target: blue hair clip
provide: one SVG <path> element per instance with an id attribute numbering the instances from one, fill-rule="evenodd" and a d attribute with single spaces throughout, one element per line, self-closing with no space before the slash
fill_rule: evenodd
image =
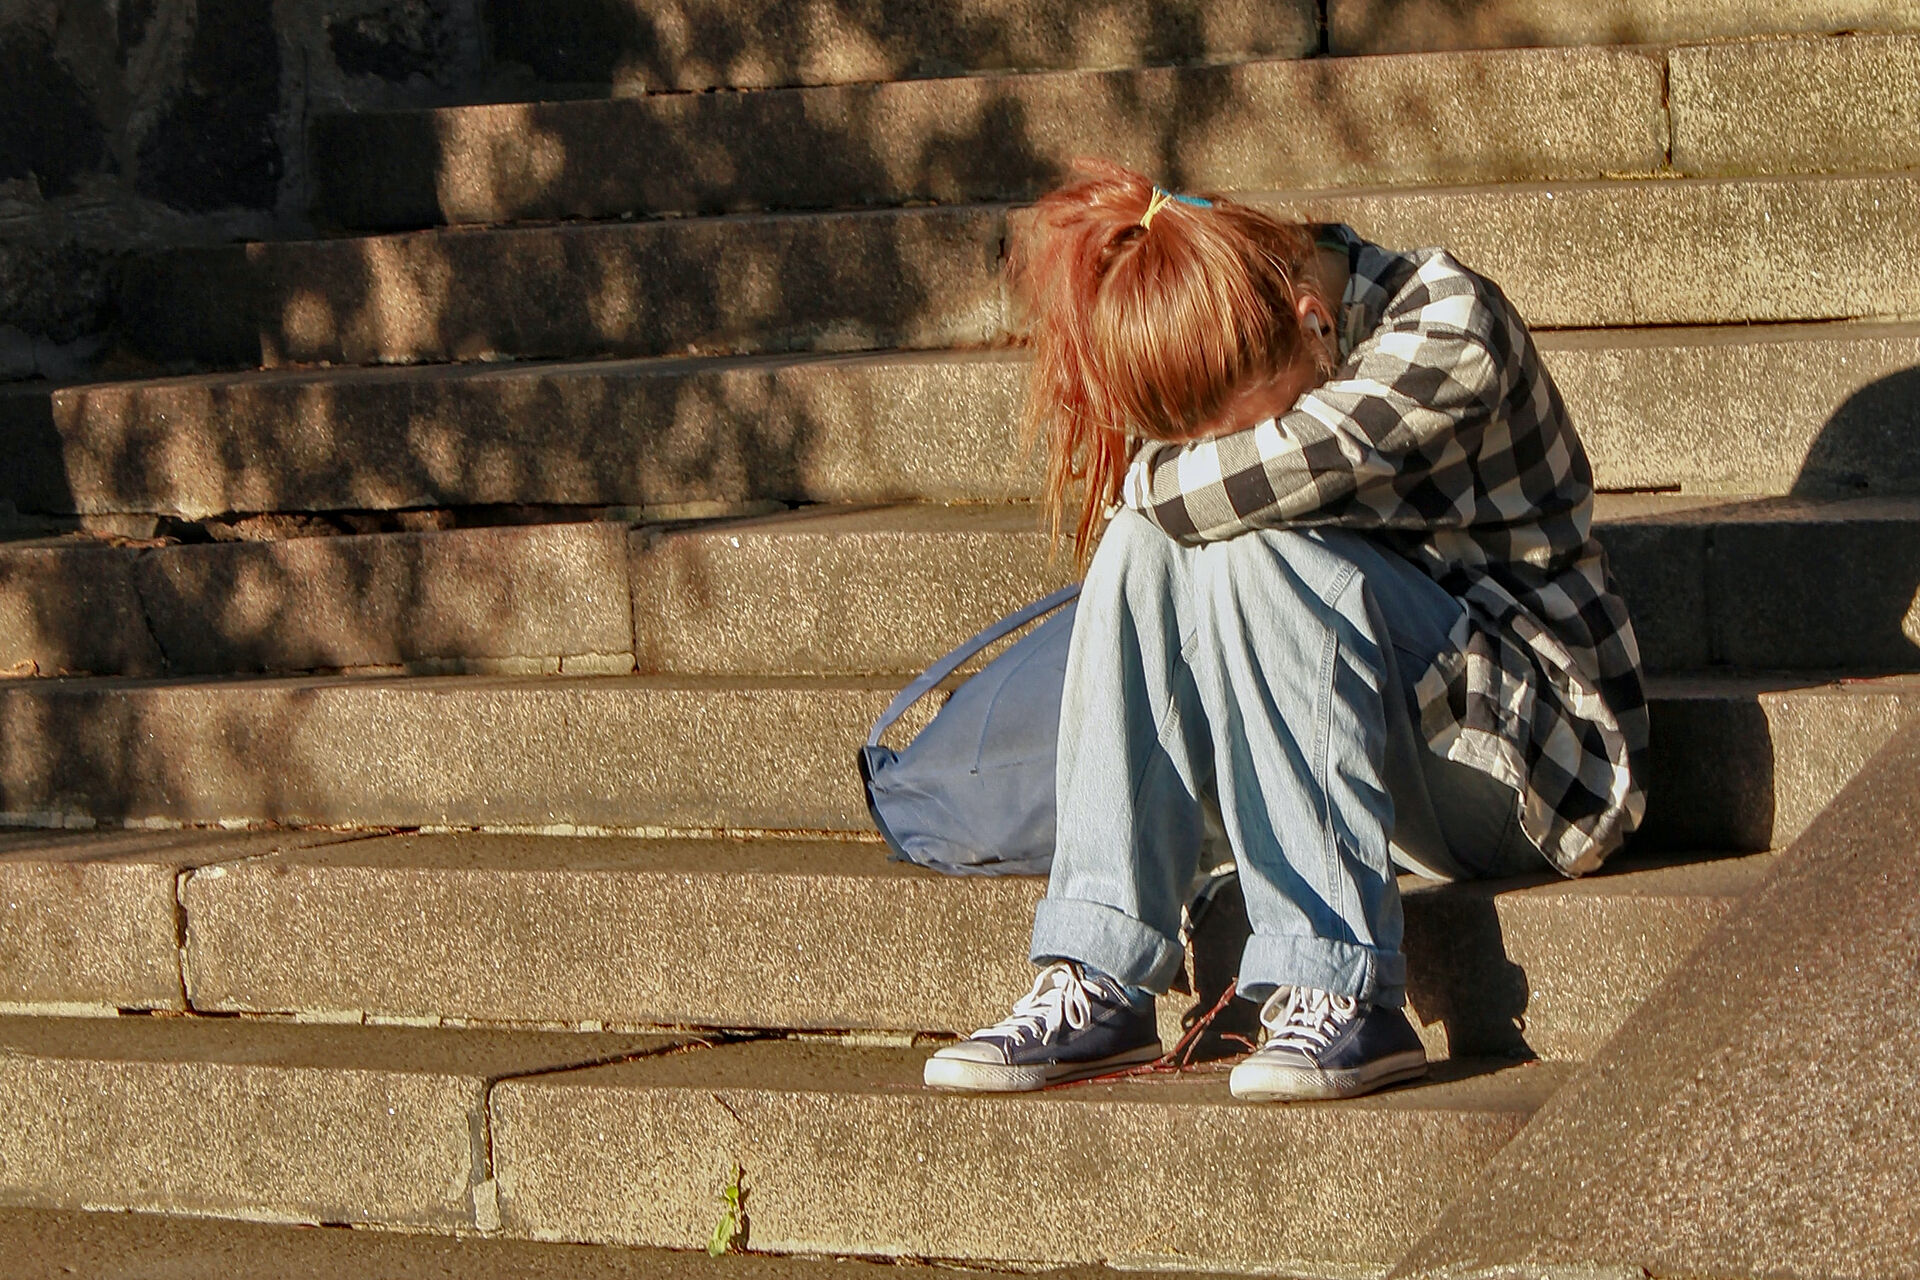
<path id="1" fill-rule="evenodd" d="M 1202 208 L 1213 208 L 1213 201 L 1198 197 L 1174 193 L 1168 193 L 1170 199 L 1190 206 Z"/>

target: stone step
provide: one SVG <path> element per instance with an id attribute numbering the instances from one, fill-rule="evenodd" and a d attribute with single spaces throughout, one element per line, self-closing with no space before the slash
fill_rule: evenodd
<path id="1" fill-rule="evenodd" d="M 0 388 L 0 444 L 12 463 L 0 477 L 0 497 L 31 513 L 161 513 L 195 521 L 229 512 L 367 510 L 525 504 L 669 508 L 686 504 L 1021 500 L 1039 493 L 1038 469 L 1015 429 L 1026 369 L 1017 351 L 632 361 L 205 375 L 72 386 Z M 1578 424 L 1601 488 L 1735 494 L 1920 492 L 1919 325 L 1844 324 L 1541 333 L 1540 346 Z"/>
<path id="2" fill-rule="evenodd" d="M 1009 209 L 999 204 L 846 213 L 757 215 L 428 232 L 175 251 L 130 262 L 120 302 L 124 341 L 152 359 L 230 366 L 426 362 L 514 358 L 966 347 L 1003 340 L 1007 331 L 999 268 Z M 1499 283 L 1531 323 L 1543 328 L 1725 324 L 1912 317 L 1920 314 L 1920 284 L 1901 266 L 1920 249 L 1920 176 L 1900 175 L 1761 179 L 1667 179 L 1297 194 L 1246 193 L 1245 200 L 1295 217 L 1345 221 L 1386 245 L 1444 244 Z"/>
<path id="3" fill-rule="evenodd" d="M 925 1049 L 851 1048 L 832 1042 L 779 1040 L 715 1046 L 651 1037 L 305 1026 L 236 1019 L 13 1019 L 0 1020 L 0 1194 L 12 1208 L 112 1209 L 451 1232 L 493 1231 L 518 1239 L 701 1248 L 711 1236 L 729 1183 L 745 1191 L 750 1247 L 758 1252 L 1080 1264 L 1102 1262 L 1351 1275 L 1382 1272 L 1566 1077 L 1560 1066 L 1441 1064 L 1427 1081 L 1342 1105 L 1262 1106 L 1233 1102 L 1218 1070 L 1083 1086 L 1032 1096 L 970 1098 L 930 1093 L 918 1085 Z M 1062 1216 L 1058 1230 L 1034 1230 L 1038 1204 Z"/>
<path id="4" fill-rule="evenodd" d="M 1077 575 L 1070 553 L 1056 552 L 1033 505 L 828 507 L 756 519 L 642 526 L 609 521 L 152 546 L 69 538 L 0 545 L 0 668 L 15 675 L 166 675 L 347 670 L 361 673 L 794 675 L 916 671 L 980 628 Z M 1920 498 L 1750 500 L 1600 494 L 1595 524 L 1632 615 L 1647 671 L 1713 668 L 1891 671 L 1920 668 L 1920 631 L 1912 605 L 1920 574 Z"/>
<path id="5" fill-rule="evenodd" d="M 1713 177 L 1900 170 L 1920 164 L 1915 88 L 1920 38 L 1860 36 L 1627 49 L 1529 49 L 925 80 L 742 94 L 624 97 L 323 115 L 313 125 L 317 215 L 340 226 L 382 228 L 457 223 L 1031 198 L 1061 180 L 1074 156 L 1104 155 L 1191 190 L 1300 189 L 1615 177 L 1639 173 Z"/>
<path id="6" fill-rule="evenodd" d="M 777 1029 L 938 1031 L 962 1034 L 999 1020 L 1032 980 L 1026 942 L 1044 878 L 951 878 L 888 860 L 879 845 L 839 842 L 587 839 L 466 834 L 373 838 L 182 870 L 187 997 L 195 1011 L 624 1027 L 683 1025 Z M 1411 1005 L 1433 1057 L 1585 1058 L 1763 872 L 1771 854 L 1732 859 L 1650 867 L 1634 861 L 1577 883 L 1551 878 L 1441 888 L 1405 877 Z M 1247 924 L 1235 892 L 1196 940 L 1195 995 L 1162 1000 L 1163 1039 L 1175 1043 L 1183 1019 L 1209 1010 L 1238 964 Z M 1231 1021 L 1251 1035 L 1253 1005 L 1239 1004 Z"/>
<path id="7" fill-rule="evenodd" d="M 869 820 L 854 767 L 855 749 L 896 688 L 897 678 L 499 677 L 307 677 L 200 680 L 75 679 L 3 682 L 0 693 L 0 820 L 12 825 L 273 823 L 302 826 L 509 828 L 559 833 L 868 832 Z M 1789 841 L 1920 701 L 1920 676 L 1840 680 L 1781 675 L 1655 680 L 1647 846 L 1763 851 Z"/>
<path id="8" fill-rule="evenodd" d="M 1770 0 L 1762 5 L 1743 0 L 1603 0 L 1575 6 L 1556 0 L 1479 0 L 1467 7 L 1454 0 L 1326 0 L 1328 45 L 1334 54 L 1377 54 L 1429 50 L 1679 42 L 1693 40 L 1737 40 L 1777 34 L 1920 30 L 1920 4 L 1912 0 Z"/>
<path id="9" fill-rule="evenodd" d="M 901 1280 L 901 1267 L 883 1262 L 737 1254 L 715 1259 L 698 1250 L 667 1250 L 536 1242 L 467 1235 L 457 1237 L 194 1218 L 154 1214 L 26 1209 L 0 1210 L 0 1252 L 9 1258 L 10 1280 L 215 1280 L 392 1280 L 399 1277 L 457 1277 L 461 1280 L 691 1280 Z M 916 1280 L 978 1280 L 978 1272 L 924 1266 L 909 1273 Z M 1088 1267 L 1053 1273 L 1049 1280 L 1128 1280 L 1104 1268 Z"/>
<path id="10" fill-rule="evenodd" d="M 1688 174 L 1720 175 L 1914 168 L 1920 160 L 1920 36 L 1859 36 L 1835 39 L 1744 42 L 1673 50 L 1669 57 L 1674 167 Z M 1905 5 L 1908 25 L 1920 27 L 1920 4 Z"/>
<path id="11" fill-rule="evenodd" d="M 319 116 L 313 127 L 316 215 L 338 226 L 380 228 L 455 223 L 1032 198 L 1062 180 L 1075 156 L 1103 155 L 1192 190 L 1250 190 L 1584 178 L 1655 173 L 1668 167 L 1665 59 L 1658 51 L 1595 49 L 1453 54 L 1376 59 L 1298 60 L 904 81 L 741 94 L 674 94 Z M 1720 111 L 1738 110 L 1738 93 L 1715 99 Z"/>
<path id="12" fill-rule="evenodd" d="M 151 1017 L 45 1018 L 0 1017 L 0 1200 L 12 1207 L 115 1209 L 445 1231 L 498 1226 L 497 1173 L 489 1146 L 489 1094 L 503 1078 L 621 1060 L 671 1046 L 661 1037 L 300 1026 L 247 1020 Z"/>
<path id="13" fill-rule="evenodd" d="M 0 621 L 0 669 L 15 674 L 210 674 L 337 669 L 528 674 L 628 673 L 635 669 L 627 524 L 602 521 L 154 546 L 72 538 L 0 544 Z"/>
<path id="14" fill-rule="evenodd" d="M 918 670 L 989 623 L 1079 575 L 1070 553 L 1055 552 L 1041 517 L 1030 508 L 908 506 L 840 512 L 826 507 L 764 518 L 635 531 L 632 585 L 638 669 L 666 673 L 780 674 Z M 1633 618 L 1646 670 L 1660 672 L 1706 668 L 1900 670 L 1920 665 L 1920 621 L 1913 606 L 1920 581 L 1920 499 L 1715 499 L 1623 494 L 1598 497 L 1595 525 Z"/>
<path id="15" fill-rule="evenodd" d="M 309 1021 L 503 1024 L 575 1030 L 679 1025 L 786 1030 L 966 1031 L 997 1021 L 1032 978 L 1025 945 L 1042 878 L 952 878 L 890 861 L 878 844 L 813 840 L 669 840 L 464 834 L 142 832 L 18 832 L 0 842 L 0 888 L 15 908 L 0 942 L 6 1012 L 68 1015 L 132 1009 L 290 1015 Z M 1592 1052 L 1769 865 L 1771 854 L 1703 861 L 1624 859 L 1579 882 L 1549 877 L 1444 887 L 1403 876 L 1414 1013 L 1432 1056 L 1580 1059 Z M 1197 994 L 1162 1001 L 1163 1039 L 1172 1046 L 1185 1016 L 1211 1007 L 1238 962 L 1247 924 L 1237 893 L 1226 889 L 1197 937 L 1189 978 Z M 1251 1033 L 1252 1005 L 1238 1004 L 1221 1027 Z"/>
<path id="16" fill-rule="evenodd" d="M 0 894 L 8 904 L 4 928 L 0 930 L 0 1014 L 20 1012 L 67 1016 L 111 1015 L 120 1010 L 188 1010 L 180 955 L 183 921 L 176 891 L 179 880 L 193 870 L 350 838 L 348 833 L 313 830 L 292 832 L 188 829 L 169 831 L 116 830 L 96 832 L 0 831 Z"/>
<path id="17" fill-rule="evenodd" d="M 925 3 L 816 8 L 774 0 L 548 0 L 532 6 L 495 0 L 483 9 L 494 60 L 522 66 L 547 83 L 612 85 L 622 92 L 847 83 L 1014 69 L 1136 66 L 1311 54 L 1319 44 L 1319 16 L 1313 0 L 1107 0 L 1098 6 L 1064 7 L 1050 0 L 929 0 Z"/>
<path id="18" fill-rule="evenodd" d="M 507 1233 L 687 1247 L 705 1238 L 722 1188 L 736 1169 L 748 1191 L 753 1247 L 777 1252 L 1182 1267 L 1344 1277 L 1381 1275 L 1564 1078 L 1562 1068 L 1537 1063 L 1488 1072 L 1463 1063 L 1438 1070 L 1431 1082 L 1344 1103 L 1262 1106 L 1233 1102 L 1220 1072 L 1085 1085 L 1034 1095 L 968 1097 L 928 1093 L 919 1084 L 925 1049 L 853 1049 L 801 1042 L 755 1042 L 496 1086 L 492 1125 Z"/>

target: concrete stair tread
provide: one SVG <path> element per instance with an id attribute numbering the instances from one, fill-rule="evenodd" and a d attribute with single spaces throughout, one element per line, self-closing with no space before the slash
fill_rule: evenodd
<path id="1" fill-rule="evenodd" d="M 161 824 L 280 823 L 302 826 L 479 827 L 571 832 L 839 832 L 871 829 L 853 764 L 857 745 L 900 683 L 899 677 L 293 677 L 210 679 L 64 679 L 0 682 L 0 728 L 10 747 L 0 766 L 0 810 L 13 825 L 61 826 L 96 820 Z M 1789 673 L 1653 680 L 1652 793 L 1645 837 L 1660 845 L 1758 850 L 1782 845 L 1818 811 L 1920 698 L 1920 674 L 1858 679 Z M 931 711 L 925 699 L 899 732 L 910 735 Z"/>
<path id="2" fill-rule="evenodd" d="M 73 1277 L 176 1277 L 186 1280 L 367 1280 L 400 1276 L 476 1280 L 628 1280 L 641 1275 L 662 1280 L 901 1280 L 898 1265 L 860 1260 L 731 1255 L 714 1260 L 703 1251 L 545 1243 L 467 1236 L 453 1237 L 231 1221 L 142 1213 L 0 1209 L 0 1249 L 8 1258 L 12 1280 L 69 1280 Z M 978 1273 L 923 1267 L 913 1273 L 917 1280 L 972 1280 Z M 1084 1268 L 1054 1276 L 1053 1280 L 1122 1280 L 1103 1268 Z"/>
<path id="3" fill-rule="evenodd" d="M 1603 6 L 1568 6 L 1556 0 L 1481 0 L 1464 13 L 1455 0 L 1329 0 L 1328 45 L 1335 55 L 1531 45 L 1570 45 L 1707 40 L 1734 42 L 1797 33 L 1823 35 L 1838 31 L 1910 31 L 1920 28 L 1920 11 L 1907 0 L 1783 0 L 1758 7 L 1739 0 L 1618 0 Z"/>
<path id="4" fill-rule="evenodd" d="M 1342 1104 L 1288 1107 L 1236 1103 L 1218 1071 L 1073 1087 L 1037 1095 L 959 1096 L 928 1093 L 918 1083 L 926 1050 L 857 1049 L 790 1041 L 737 1044 L 636 1065 L 504 1085 L 494 1093 L 495 1140 L 514 1177 L 502 1218 L 508 1227 L 557 1234 L 589 1230 L 639 1244 L 686 1240 L 693 1205 L 704 1205 L 737 1161 L 751 1187 L 756 1246 L 777 1250 L 1065 1262 L 1256 1267 L 1298 1275 L 1382 1272 L 1565 1077 L 1551 1065 L 1442 1067 L 1429 1082 Z M 655 1190 L 644 1206 L 618 1189 L 639 1178 Z"/>
<path id="5" fill-rule="evenodd" d="M 1041 877 L 951 878 L 889 861 L 878 845 L 700 842 L 663 844 L 490 836 L 394 837 L 191 873 L 179 890 L 189 922 L 189 996 L 196 1009 L 581 1024 L 964 1031 L 996 1021 L 1031 979 L 1025 947 Z M 1651 864 L 1633 862 L 1573 885 L 1549 876 L 1440 888 L 1404 876 L 1414 1012 L 1433 1056 L 1520 1055 L 1576 1059 L 1593 1050 L 1766 870 L 1771 855 Z M 1231 893 L 1195 946 L 1200 996 L 1169 996 L 1161 1002 L 1163 1039 L 1178 1040 L 1181 1016 L 1209 1006 L 1236 965 L 1245 928 Z M 1250 1032 L 1251 1005 L 1240 1005 L 1226 1023 Z M 403 937 L 394 924 L 404 918 L 431 940 Z M 247 923 L 263 917 L 282 922 L 267 936 Z M 672 960 L 655 941 L 671 938 Z"/>
<path id="6" fill-rule="evenodd" d="M 513 1075 L 610 1062 L 661 1051 L 679 1042 L 662 1035 L 340 1025 L 333 1026 L 264 1019 L 154 1016 L 86 1017 L 0 1016 L 0 1053 L 9 1057 L 156 1064 L 191 1063 L 200 1065 L 455 1076 L 491 1081 Z"/>
<path id="7" fill-rule="evenodd" d="M 571 692 L 687 695 L 782 694 L 813 691 L 828 695 L 893 693 L 902 685 L 898 673 L 734 675 L 729 674 L 507 675 L 481 674 L 412 675 L 379 671 L 370 673 L 284 674 L 240 674 L 160 677 L 72 676 L 0 685 L 0 694 L 93 696 L 158 692 L 252 693 L 281 694 L 337 690 L 400 691 L 435 697 L 476 691 L 567 694 Z M 1647 677 L 1650 700 L 1782 697 L 1851 697 L 1870 694 L 1906 695 L 1920 690 L 1920 671 L 1862 675 L 1846 671 L 1719 671 L 1677 673 Z"/>
<path id="8" fill-rule="evenodd" d="M 315 126 L 320 213 L 344 225 L 366 227 L 769 208 L 809 208 L 1030 197 L 1061 179 L 1076 155 L 1097 154 L 1157 172 L 1177 170 L 1190 189 L 1229 189 L 1593 177 L 1661 171 L 1668 161 L 1663 55 L 1655 50 L 1531 50 L 1356 60 L 1246 59 L 1181 66 L 995 74 L 713 95 L 622 96 L 318 116 Z M 1435 100 L 1448 103 L 1449 128 L 1435 132 L 1429 112 Z M 1270 127 L 1276 118 L 1290 121 L 1283 138 Z"/>
<path id="9" fill-rule="evenodd" d="M 775 0 L 636 0 L 614 7 L 597 0 L 555 0 L 539 6 L 500 9 L 489 15 L 490 51 L 495 62 L 521 63 L 540 81 L 576 86 L 615 84 L 622 92 L 764 87 L 796 84 L 880 81 L 967 71 L 1047 67 L 1157 65 L 1260 55 L 1310 55 L 1318 46 L 1318 20 L 1312 0 L 1230 0 L 1169 11 L 1154 0 L 1118 0 L 1093 11 L 1065 12 L 1049 0 L 947 0 L 854 11 L 812 11 Z"/>
<path id="10" fill-rule="evenodd" d="M 226 365 L 413 362 L 554 356 L 680 354 L 978 346 L 999 340 L 1008 331 L 998 266 L 1010 206 L 978 203 L 862 212 L 755 214 L 276 242 L 160 255 L 131 262 L 122 300 L 124 333 L 151 357 Z M 1498 282 L 1540 329 L 1908 318 L 1920 315 L 1920 296 L 1897 266 L 1915 245 L 1915 177 L 1905 174 L 1736 179 L 1686 178 L 1323 192 L 1242 192 L 1245 201 L 1304 219 L 1347 221 L 1387 245 L 1445 244 Z"/>
<path id="11" fill-rule="evenodd" d="M 1071 555 L 1055 548 L 1032 504 L 888 505 L 826 504 L 767 517 L 628 527 L 636 511 L 598 510 L 599 520 L 519 524 L 303 537 L 324 519 L 265 518 L 272 540 L 156 545 L 84 537 L 0 545 L 0 669 L 19 675 L 214 675 L 239 672 L 393 674 L 778 674 L 916 671 L 984 625 L 1077 574 Z M 1655 673 L 1717 666 L 1904 670 L 1920 663 L 1906 620 L 1920 573 L 1920 497 L 1747 498 L 1675 494 L 1600 494 L 1595 527 L 1635 622 L 1644 664 Z M 1836 597 L 1829 586 L 1837 576 L 1851 587 Z"/>
<path id="12" fill-rule="evenodd" d="M 1912 85 L 1920 38 L 1858 34 L 1669 48 L 1551 47 L 1305 60 L 1286 58 L 1171 67 L 985 75 L 715 95 L 623 96 L 319 116 L 315 126 L 320 211 L 347 226 L 375 227 L 751 208 L 816 208 L 1031 196 L 1060 179 L 1075 154 L 1102 154 L 1201 189 L 1307 188 L 1662 174 L 1695 176 L 1901 170 L 1920 158 Z M 1432 103 L 1447 103 L 1448 130 L 1431 128 Z M 1277 138 L 1271 120 L 1290 122 Z"/>
<path id="13" fill-rule="evenodd" d="M 851 1048 L 834 1041 L 764 1041 L 715 1046 L 650 1038 L 282 1025 L 243 1019 L 0 1019 L 0 1147 L 5 1195 L 15 1206 L 139 1210 L 449 1231 L 499 1230 L 511 1237 L 698 1248 L 712 1229 L 719 1187 L 743 1167 L 753 1245 L 759 1251 L 1086 1262 L 1144 1256 L 1217 1268 L 1248 1253 L 1255 1208 L 1282 1209 L 1338 1188 L 1368 1227 L 1289 1243 L 1379 1265 L 1417 1234 L 1568 1074 L 1554 1065 L 1439 1064 L 1430 1081 L 1339 1106 L 1261 1107 L 1232 1102 L 1218 1070 L 1006 1098 L 936 1096 L 917 1085 L 924 1049 Z M 1097 1249 L 1091 1235 L 1051 1232 L 1008 1252 L 1009 1210 L 1045 1185 L 1057 1199 L 1182 1221 L 1187 1195 L 1228 1208 L 1204 1252 L 1175 1237 Z M 981 1161 L 994 1161 L 997 1216 L 952 1193 L 969 1182 L 982 1200 Z M 1285 1145 L 1287 1176 L 1247 1179 L 1245 1160 Z M 1090 1158 L 1109 1162 L 1100 1186 L 1049 1177 Z M 497 1044 L 512 1038 L 528 1046 L 516 1056 L 430 1046 Z M 1169 1206 L 1125 1183 L 1183 1187 Z M 909 1207 L 939 1186 L 939 1213 Z M 828 1241 L 818 1214 L 846 1235 Z M 801 1181 L 830 1194 L 796 1197 Z"/>
<path id="14" fill-rule="evenodd" d="M 1026 367 L 1018 351 L 889 351 L 880 353 L 278 370 L 0 390 L 0 431 L 17 461 L 0 493 L 24 512 L 176 514 L 193 520 L 228 512 L 366 510 L 508 504 L 655 507 L 701 502 L 1000 501 L 1039 493 L 1038 469 L 1016 440 Z M 1749 493 L 1920 491 L 1910 443 L 1916 425 L 1911 369 L 1920 362 L 1920 324 L 1845 323 L 1542 333 L 1539 345 L 1581 431 L 1601 487 Z"/>
<path id="15" fill-rule="evenodd" d="M 878 843 L 768 838 L 649 840 L 485 834 L 111 832 L 17 833 L 0 848 L 0 887 L 17 912 L 0 947 L 8 1005 L 20 1011 L 161 1009 L 358 1019 L 570 1027 L 680 1025 L 966 1031 L 996 1020 L 1031 977 L 1024 946 L 1041 877 L 949 878 L 889 860 Z M 1440 887 L 1404 876 L 1415 1011 L 1434 1055 L 1533 1054 L 1558 1059 L 1583 1057 L 1686 954 L 1703 930 L 1767 871 L 1771 854 L 1629 856 L 1578 882 L 1550 876 Z M 1196 982 L 1222 982 L 1235 966 L 1244 927 L 1231 891 L 1197 943 Z M 1164 1037 L 1177 1040 L 1179 1017 L 1204 996 L 1163 1001 Z"/>
<path id="16" fill-rule="evenodd" d="M 641 670 L 914 670 L 1013 608 L 1077 575 L 1071 556 L 1054 551 L 1037 512 L 1022 508 L 902 506 L 845 511 L 823 506 L 786 514 L 635 534 L 636 663 Z M 1655 674 L 1719 668 L 1893 671 L 1912 668 L 1920 657 L 1908 620 L 1920 574 L 1920 502 L 1905 496 L 1834 498 L 1602 493 L 1596 502 L 1594 527 L 1636 626 L 1644 663 Z"/>
<path id="17" fill-rule="evenodd" d="M 1211 1064 L 1196 1070 L 1147 1074 L 1114 1081 L 1091 1081 L 1030 1094 L 995 1096 L 948 1095 L 923 1090 L 920 1071 L 932 1047 L 855 1046 L 832 1037 L 752 1040 L 582 1069 L 552 1083 L 563 1088 L 707 1089 L 886 1097 L 909 1093 L 963 1105 L 1031 1109 L 1087 1102 L 1248 1110 L 1228 1093 L 1223 1069 Z M 1309 1104 L 1288 1113 L 1304 1116 L 1350 1111 L 1401 1113 L 1428 1111 L 1532 1112 L 1571 1072 L 1559 1064 L 1464 1059 L 1446 1064 L 1425 1082 L 1384 1091 L 1342 1103 Z"/>
<path id="18" fill-rule="evenodd" d="M 498 1225 L 486 1127 L 488 1095 L 502 1078 L 598 1064 L 672 1047 L 660 1037 L 309 1026 L 241 1019 L 152 1017 L 0 1018 L 0 1184 L 10 1205 L 162 1211 L 286 1221 L 357 1223 L 446 1231 Z"/>

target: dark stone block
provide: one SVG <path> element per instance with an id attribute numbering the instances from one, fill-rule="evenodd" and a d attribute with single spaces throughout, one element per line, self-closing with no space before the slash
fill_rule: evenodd
<path id="1" fill-rule="evenodd" d="M 768 0 L 483 0 L 490 46 L 498 60 L 523 63 L 548 82 L 602 83 L 636 78 L 650 88 L 754 87 L 956 75 L 972 72 L 1112 64 L 1116 59 L 1158 65 L 1235 57 L 1304 55 L 1315 43 L 1312 6 L 1292 0 L 1119 0 L 1093 7 L 1056 4 L 1053 0 L 884 0 L 835 0 L 821 5 Z"/>
<path id="2" fill-rule="evenodd" d="M 157 0 L 120 0 L 116 17 L 120 63 L 124 66 L 129 52 L 143 40 L 150 26 L 157 7 Z"/>
<path id="3" fill-rule="evenodd" d="M 367 74 L 398 82 L 416 75 L 432 77 L 448 56 L 448 38 L 443 14 L 427 0 L 400 0 L 374 12 L 335 19 L 327 27 L 331 50 L 340 69 L 348 74 Z"/>
<path id="4" fill-rule="evenodd" d="M 87 245 L 60 226 L 43 227 L 0 243 L 0 323 L 9 324 L 53 344 L 71 343 L 98 332 L 107 322 L 110 290 L 118 255 L 97 245 Z"/>
<path id="5" fill-rule="evenodd" d="M 235 206 L 264 209 L 274 206 L 283 161 L 276 132 L 276 117 L 280 109 L 280 56 L 271 7 L 252 0 L 201 0 L 192 48 L 186 60 L 184 86 L 164 116 L 144 140 L 139 151 L 139 191 L 181 208 L 202 212 Z"/>
<path id="6" fill-rule="evenodd" d="M 1652 672 L 1679 671 L 1701 668 L 1712 662 L 1706 592 L 1707 525 L 1695 523 L 1675 523 L 1656 519 L 1608 525 L 1597 531 L 1608 554 L 1615 586 L 1628 606 L 1646 671 Z"/>
<path id="7" fill-rule="evenodd" d="M 0 181 L 36 176 L 43 194 L 54 197 L 71 191 L 78 176 L 100 169 L 105 157 L 104 130 L 80 81 L 55 59 L 51 45 L 41 33 L 15 28 L 0 34 L 0 113 Z"/>

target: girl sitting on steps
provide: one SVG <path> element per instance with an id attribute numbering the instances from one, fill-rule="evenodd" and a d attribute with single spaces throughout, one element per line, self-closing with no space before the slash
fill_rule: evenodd
<path id="1" fill-rule="evenodd" d="M 1638 824 L 1647 717 L 1634 635 L 1591 530 L 1592 484 L 1587 460 L 1525 325 L 1498 288 L 1441 251 L 1390 252 L 1335 226 L 1294 225 L 1232 202 L 1169 194 L 1118 166 L 1085 164 L 1082 179 L 1043 198 L 1013 249 L 1013 284 L 1027 305 L 1034 359 L 1027 414 L 1049 444 L 1048 500 L 1083 556 L 1097 537 L 1074 624 L 1059 730 L 1056 848 L 1048 893 L 1037 909 L 1030 956 L 1044 970 L 1007 1019 L 930 1058 L 926 1084 L 956 1090 L 1028 1090 L 1152 1060 L 1161 1054 L 1152 1002 L 1182 965 L 1181 916 L 1201 853 L 1204 805 L 1218 802 L 1253 926 L 1239 965 L 1239 992 L 1263 1003 L 1264 1046 L 1232 1071 L 1233 1095 L 1258 1100 L 1348 1097 L 1424 1073 L 1427 1060 L 1403 1009 L 1406 974 L 1395 863 L 1440 878 L 1513 875 L 1548 864 L 1571 876 L 1595 869 Z"/>

